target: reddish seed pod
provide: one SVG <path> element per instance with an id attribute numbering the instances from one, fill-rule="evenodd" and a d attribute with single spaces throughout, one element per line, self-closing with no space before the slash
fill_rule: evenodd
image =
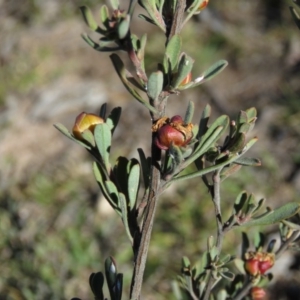
<path id="1" fill-rule="evenodd" d="M 265 272 L 266 272 L 273 267 L 274 263 L 274 259 L 273 259 L 270 257 L 266 257 L 265 259 L 259 262 L 259 270 L 261 274 L 265 274 Z"/>
<path id="2" fill-rule="evenodd" d="M 205 0 L 199 5 L 198 10 L 199 11 L 200 11 L 206 8 L 208 4 L 209 0 Z"/>
<path id="3" fill-rule="evenodd" d="M 157 147 L 163 150 L 168 150 L 172 144 L 177 146 L 182 147 L 186 146 L 191 140 L 193 135 L 192 130 L 193 125 L 191 123 L 185 124 L 181 116 L 176 115 L 170 119 L 165 117 L 160 119 L 152 126 L 152 131 L 157 133 L 154 141 Z"/>
<path id="4" fill-rule="evenodd" d="M 245 270 L 249 275 L 256 276 L 259 274 L 259 261 L 257 259 L 253 258 L 251 259 L 250 259 L 246 261 L 245 262 L 244 266 Z"/>
<path id="5" fill-rule="evenodd" d="M 247 273 L 253 276 L 262 275 L 266 273 L 270 268 L 272 268 L 275 262 L 275 258 L 274 253 L 260 252 L 247 252 L 245 255 L 245 262 L 244 267 Z"/>
<path id="6" fill-rule="evenodd" d="M 179 131 L 175 129 L 171 126 L 167 124 L 162 127 L 158 132 L 155 141 L 156 146 L 163 150 L 167 150 L 171 145 L 172 143 L 177 146 L 183 146 L 185 143 L 184 135 Z"/>
<path id="7" fill-rule="evenodd" d="M 260 300 L 264 299 L 264 298 L 266 294 L 265 290 L 263 288 L 259 287 L 253 287 L 250 292 L 250 293 L 252 300 Z"/>

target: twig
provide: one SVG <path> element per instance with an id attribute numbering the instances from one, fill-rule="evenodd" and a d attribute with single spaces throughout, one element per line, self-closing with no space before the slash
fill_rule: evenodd
<path id="1" fill-rule="evenodd" d="M 294 231 L 296 232 L 293 232 L 290 238 L 281 244 L 280 248 L 276 251 L 276 258 L 279 258 L 288 248 L 291 244 L 292 243 L 299 237 L 300 233 L 299 231 Z"/>
<path id="2" fill-rule="evenodd" d="M 172 23 L 169 35 L 168 36 L 168 40 L 170 40 L 175 34 L 179 34 L 182 28 L 182 25 L 184 13 L 186 5 L 186 0 L 177 0 L 177 2 L 175 12 L 172 21 Z"/>
<path id="3" fill-rule="evenodd" d="M 218 250 L 218 253 L 220 253 L 222 247 L 223 237 L 223 226 L 221 214 L 221 207 L 220 202 L 221 204 L 220 189 L 220 173 L 222 169 L 221 167 L 220 169 L 216 170 L 213 175 L 213 185 L 210 189 L 210 192 L 212 196 L 212 200 L 214 205 L 217 227 L 217 237 L 216 246 Z M 214 283 L 214 280 L 212 276 L 212 272 L 210 270 L 209 277 L 206 287 L 205 293 L 203 299 L 204 300 L 208 300 L 210 295 L 210 293 Z"/>
<path id="4" fill-rule="evenodd" d="M 132 280 L 131 284 L 130 299 L 139 300 L 141 296 L 141 291 L 143 280 L 144 273 L 150 242 L 154 219 L 159 195 L 161 176 L 160 167 L 161 169 L 161 151 L 154 143 L 154 139 L 155 137 L 153 133 L 152 137 L 151 152 L 151 172 L 150 189 L 146 206 L 144 212 L 143 222 L 141 226 L 141 230 L 134 238 L 133 250 L 134 254 L 134 267 Z M 149 103 L 157 109 L 157 114 L 150 113 L 151 117 L 153 121 L 157 120 L 165 111 L 166 101 L 162 101 L 165 105 L 160 106 Z"/>
<path id="5" fill-rule="evenodd" d="M 240 300 L 244 299 L 249 292 L 252 286 L 252 283 L 250 279 L 248 277 L 248 279 L 244 284 L 243 286 L 238 293 L 233 299 L 234 300 Z"/>
<path id="6" fill-rule="evenodd" d="M 159 169 L 161 157 L 161 152 L 152 142 L 152 160 L 151 183 L 151 190 L 148 197 L 147 205 L 145 209 L 145 215 L 141 231 L 142 232 L 138 233 L 134 240 L 134 244 L 133 249 L 135 256 L 134 268 L 132 280 L 131 284 L 130 299 L 138 300 L 141 296 L 141 290 L 143 281 L 143 277 L 146 263 L 151 236 L 153 225 L 157 204 L 158 197 L 157 193 L 159 189 L 160 183 L 160 169 Z"/>
<path id="7" fill-rule="evenodd" d="M 221 203 L 220 190 L 220 173 L 222 169 L 223 168 L 220 168 L 214 173 L 213 178 L 213 201 L 215 209 L 216 220 L 217 224 L 217 239 L 216 246 L 218 250 L 218 253 L 220 253 L 222 245 L 223 239 L 223 225 L 221 211 L 221 206 L 220 201 Z"/>

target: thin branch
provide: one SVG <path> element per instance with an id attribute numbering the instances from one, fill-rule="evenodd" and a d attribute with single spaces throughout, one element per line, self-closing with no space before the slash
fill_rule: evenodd
<path id="1" fill-rule="evenodd" d="M 222 169 L 223 168 L 220 168 L 214 173 L 213 178 L 213 201 L 215 209 L 215 213 L 217 225 L 217 239 L 216 246 L 218 250 L 218 254 L 219 252 L 220 254 L 222 245 L 223 239 L 223 226 L 221 210 L 221 205 L 220 186 L 220 173 Z"/>
<path id="2" fill-rule="evenodd" d="M 300 236 L 300 232 L 298 231 L 294 231 L 296 232 L 293 232 L 290 238 L 281 244 L 280 248 L 276 251 L 276 258 L 278 258 L 288 249 L 291 244 L 292 243 Z"/>
<path id="3" fill-rule="evenodd" d="M 147 205 L 145 209 L 145 214 L 141 231 L 142 232 L 138 232 L 134 239 L 133 251 L 135 256 L 134 259 L 134 267 L 132 280 L 131 284 L 130 299 L 138 300 L 141 296 L 141 291 L 143 280 L 144 272 L 146 264 L 149 247 L 154 220 L 158 199 L 158 192 L 160 185 L 160 172 L 161 150 L 156 147 L 152 141 L 152 158 L 151 181 L 151 187 L 148 198 Z"/>
<path id="4" fill-rule="evenodd" d="M 168 41 L 175 35 L 180 33 L 182 26 L 183 18 L 186 5 L 186 0 L 177 0 L 177 2 L 175 12 L 173 16 L 171 28 L 170 32 L 168 36 Z"/>
<path id="5" fill-rule="evenodd" d="M 213 185 L 210 189 L 210 191 L 215 210 L 216 221 L 217 225 L 217 237 L 216 246 L 219 254 L 221 251 L 223 240 L 223 225 L 221 211 L 221 207 L 220 186 L 220 173 L 222 169 L 223 168 L 220 168 L 214 172 L 213 177 Z M 208 280 L 203 300 L 208 300 L 212 289 L 214 284 L 214 280 L 212 276 L 212 271 L 210 271 Z"/>
<path id="6" fill-rule="evenodd" d="M 250 290 L 252 286 L 252 283 L 250 279 L 248 278 L 249 279 L 245 282 L 243 286 L 238 293 L 233 299 L 234 300 L 241 300 L 245 298 L 249 293 Z"/>

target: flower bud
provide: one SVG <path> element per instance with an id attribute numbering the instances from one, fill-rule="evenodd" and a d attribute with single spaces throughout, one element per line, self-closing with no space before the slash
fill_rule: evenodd
<path id="1" fill-rule="evenodd" d="M 259 287 L 253 287 L 250 292 L 250 293 L 252 300 L 259 300 L 264 299 L 264 298 L 266 294 L 265 290 L 263 288 Z"/>
<path id="2" fill-rule="evenodd" d="M 192 130 L 193 126 L 192 123 L 186 124 L 181 117 L 177 115 L 170 119 L 165 117 L 158 120 L 152 127 L 152 132 L 156 132 L 156 136 L 154 142 L 159 149 L 165 150 L 169 149 L 172 144 L 181 147 L 185 146 L 189 143 L 193 136 Z"/>
<path id="3" fill-rule="evenodd" d="M 100 117 L 94 114 L 90 114 L 83 112 L 76 117 L 75 123 L 72 130 L 74 137 L 75 137 L 80 140 L 83 140 L 82 133 L 87 130 L 90 130 L 93 134 L 95 126 L 104 122 L 104 120 Z"/>

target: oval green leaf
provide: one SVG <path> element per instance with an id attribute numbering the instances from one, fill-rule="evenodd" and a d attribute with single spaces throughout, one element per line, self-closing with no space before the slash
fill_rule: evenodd
<path id="1" fill-rule="evenodd" d="M 149 77 L 147 88 L 147 94 L 151 100 L 157 100 L 163 88 L 163 73 L 160 71 L 156 71 L 158 72 L 153 72 Z"/>
<path id="2" fill-rule="evenodd" d="M 91 11 L 88 7 L 84 6 L 82 6 L 81 5 L 80 10 L 83 16 L 85 22 L 91 30 L 96 31 L 98 29 L 98 25 L 96 21 L 95 21 Z"/>
<path id="3" fill-rule="evenodd" d="M 252 219 L 248 222 L 240 225 L 240 226 L 247 227 L 251 226 L 268 225 L 274 224 L 282 221 L 291 217 L 296 214 L 300 211 L 300 204 L 296 202 L 290 202 L 272 211 L 266 215 Z"/>
<path id="4" fill-rule="evenodd" d="M 139 187 L 140 181 L 140 166 L 139 164 L 135 164 L 131 169 L 129 174 L 128 181 L 128 193 L 130 209 L 133 210 L 136 206 L 137 195 Z"/>
<path id="5" fill-rule="evenodd" d="M 96 145 L 107 170 L 107 171 L 110 169 L 109 156 L 111 144 L 111 132 L 109 126 L 105 123 L 100 124 L 96 125 L 94 132 L 94 134 Z"/>
<path id="6" fill-rule="evenodd" d="M 74 138 L 73 136 L 63 124 L 58 123 L 56 124 L 52 125 L 64 135 L 73 141 L 80 145 L 89 150 L 91 149 L 91 146 L 84 143 Z"/>

